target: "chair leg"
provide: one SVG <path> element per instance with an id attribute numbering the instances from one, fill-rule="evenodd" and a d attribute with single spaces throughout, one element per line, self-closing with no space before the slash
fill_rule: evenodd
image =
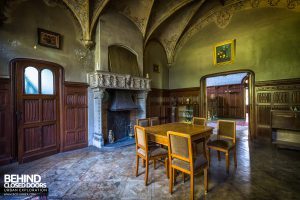
<path id="1" fill-rule="evenodd" d="M 210 168 L 211 162 L 211 151 L 209 147 L 208 152 L 208 165 Z"/>
<path id="2" fill-rule="evenodd" d="M 165 165 L 167 178 L 169 179 L 169 169 L 168 166 L 169 168 L 168 162 L 168 158 L 165 158 Z"/>
<path id="3" fill-rule="evenodd" d="M 183 181 L 185 184 L 185 173 L 183 172 L 182 171 Z"/>
<path id="4" fill-rule="evenodd" d="M 147 186 L 148 182 L 148 177 L 149 165 L 149 161 L 150 160 L 146 159 L 146 167 L 145 180 L 145 186 Z"/>
<path id="5" fill-rule="evenodd" d="M 208 191 L 208 169 L 206 168 L 204 168 L 204 191 L 206 195 Z"/>
<path id="6" fill-rule="evenodd" d="M 156 160 L 154 158 L 153 163 L 153 167 L 155 171 L 156 168 Z"/>
<path id="7" fill-rule="evenodd" d="M 173 183 L 175 186 L 176 180 L 176 169 L 173 168 L 172 171 Z"/>
<path id="8" fill-rule="evenodd" d="M 229 163 L 230 165 L 229 161 L 230 163 L 229 159 L 229 155 L 228 150 L 225 155 L 226 155 L 226 172 L 229 173 Z"/>
<path id="9" fill-rule="evenodd" d="M 169 172 L 170 177 L 169 180 L 169 190 L 170 194 L 172 194 L 173 188 L 173 170 L 171 166 L 170 165 Z"/>
<path id="10" fill-rule="evenodd" d="M 138 176 L 139 160 L 139 156 L 137 155 L 136 155 L 136 176 Z"/>
<path id="11" fill-rule="evenodd" d="M 236 151 L 236 147 L 234 147 L 234 156 L 235 168 L 237 167 L 237 158 Z"/>
<path id="12" fill-rule="evenodd" d="M 142 165 L 144 169 L 145 167 L 145 161 L 146 160 L 142 159 Z"/>
<path id="13" fill-rule="evenodd" d="M 194 175 L 192 172 L 190 175 L 190 199 L 194 200 L 192 199 L 194 199 Z"/>
<path id="14" fill-rule="evenodd" d="M 218 157 L 218 161 L 221 161 L 220 151 L 217 151 Z"/>

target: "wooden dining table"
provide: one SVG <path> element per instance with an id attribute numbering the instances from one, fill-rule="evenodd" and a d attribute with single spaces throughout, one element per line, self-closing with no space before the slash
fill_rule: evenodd
<path id="1" fill-rule="evenodd" d="M 145 127 L 145 132 L 147 133 L 148 137 L 149 140 L 162 145 L 167 146 L 168 146 L 168 141 L 167 132 L 170 131 L 178 132 L 187 134 L 191 135 L 192 141 L 196 141 L 202 139 L 208 140 L 213 131 L 213 127 L 199 125 L 195 125 L 186 123 L 175 122 L 177 123 L 170 123 L 153 126 L 149 127 Z"/>

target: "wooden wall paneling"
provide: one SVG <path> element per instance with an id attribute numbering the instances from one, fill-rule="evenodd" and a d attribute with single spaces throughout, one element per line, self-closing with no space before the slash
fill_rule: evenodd
<path id="1" fill-rule="evenodd" d="M 63 139 L 63 151 L 71 150 L 86 147 L 88 144 L 88 103 L 87 105 L 88 99 L 88 94 L 87 90 L 88 86 L 86 83 L 65 82 L 64 89 L 64 116 L 65 120 Z"/>
<path id="2" fill-rule="evenodd" d="M 208 110 L 211 114 L 212 113 L 218 117 L 225 118 L 245 118 L 245 97 L 244 88 L 242 84 L 241 84 L 236 85 L 213 86 L 207 88 L 208 104 Z"/>
<path id="3" fill-rule="evenodd" d="M 11 89 L 10 80 L 11 79 L 5 78 L 0 78 L 0 165 L 9 163 L 12 159 L 12 153 L 13 155 L 12 148 L 12 138 L 13 140 L 12 133 L 12 125 L 11 104 L 12 106 L 10 87 Z"/>
<path id="4" fill-rule="evenodd" d="M 256 93 L 256 131 L 258 136 L 262 136 L 264 137 L 271 138 L 271 110 L 290 110 L 291 108 L 300 110 L 300 79 L 289 79 L 285 80 L 267 81 L 261 82 L 257 82 L 255 87 Z"/>

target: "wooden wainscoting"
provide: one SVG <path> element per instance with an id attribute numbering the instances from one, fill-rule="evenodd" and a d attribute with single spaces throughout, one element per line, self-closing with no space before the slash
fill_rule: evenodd
<path id="1" fill-rule="evenodd" d="M 11 107 L 12 103 L 11 99 L 10 84 L 10 79 L 6 78 L 0 78 L 0 165 L 9 163 L 11 161 L 13 153 L 12 142 L 13 135 L 12 128 L 12 123 L 11 116 L 12 118 Z"/>
<path id="2" fill-rule="evenodd" d="M 245 100 L 245 93 L 244 86 L 241 84 L 236 84 L 232 85 L 216 86 L 207 87 L 207 98 L 208 112 L 222 118 L 244 118 L 246 117 Z"/>
<path id="3" fill-rule="evenodd" d="M 166 123 L 170 122 L 170 118 L 169 114 L 171 111 L 170 112 L 169 94 L 169 90 L 162 89 L 158 89 L 152 88 L 148 95 L 147 102 L 147 117 L 154 117 L 158 116 L 160 118 L 160 122 L 162 123 Z"/>
<path id="4" fill-rule="evenodd" d="M 178 107 L 189 106 L 193 108 L 194 116 L 199 116 L 199 96 L 200 92 L 199 87 L 193 87 L 194 88 L 171 89 L 173 90 L 161 89 L 156 89 L 152 88 L 148 95 L 147 102 L 147 117 L 152 117 L 159 116 L 161 123 L 167 123 L 172 122 L 179 121 Z"/>
<path id="5" fill-rule="evenodd" d="M 88 144 L 88 94 L 87 90 L 88 86 L 86 83 L 65 82 L 64 87 L 64 122 L 65 120 L 64 127 L 64 131 L 62 139 L 63 147 L 62 151 L 64 151 L 81 148 L 86 147 Z"/>
<path id="6" fill-rule="evenodd" d="M 271 110 L 290 110 L 291 107 L 297 107 L 298 111 L 300 108 L 300 79 L 289 79 L 285 80 L 267 81 L 260 82 L 256 82 L 255 86 L 256 108 L 256 132 L 258 136 L 262 136 L 267 137 L 271 139 Z"/>

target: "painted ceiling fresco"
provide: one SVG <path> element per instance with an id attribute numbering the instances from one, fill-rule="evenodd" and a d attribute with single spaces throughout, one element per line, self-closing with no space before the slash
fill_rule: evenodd
<path id="1" fill-rule="evenodd" d="M 144 48 L 150 40 L 155 40 L 161 43 L 165 50 L 169 64 L 173 63 L 176 54 L 193 35 L 210 23 L 215 23 L 221 30 L 229 24 L 234 13 L 243 10 L 270 7 L 276 7 L 283 8 L 298 12 L 300 11 L 300 0 L 43 0 L 50 5 L 60 4 L 64 6 L 73 13 L 74 17 L 78 21 L 82 31 L 82 41 L 85 46 L 89 48 L 93 47 L 94 41 L 92 41 L 95 26 L 99 16 L 105 12 L 109 12 L 110 9 L 114 9 L 134 23 L 143 36 L 144 40 Z M 2 0 L 0 6 L 0 22 L 6 21 L 9 17 L 9 8 L 15 4 L 27 0 Z"/>

